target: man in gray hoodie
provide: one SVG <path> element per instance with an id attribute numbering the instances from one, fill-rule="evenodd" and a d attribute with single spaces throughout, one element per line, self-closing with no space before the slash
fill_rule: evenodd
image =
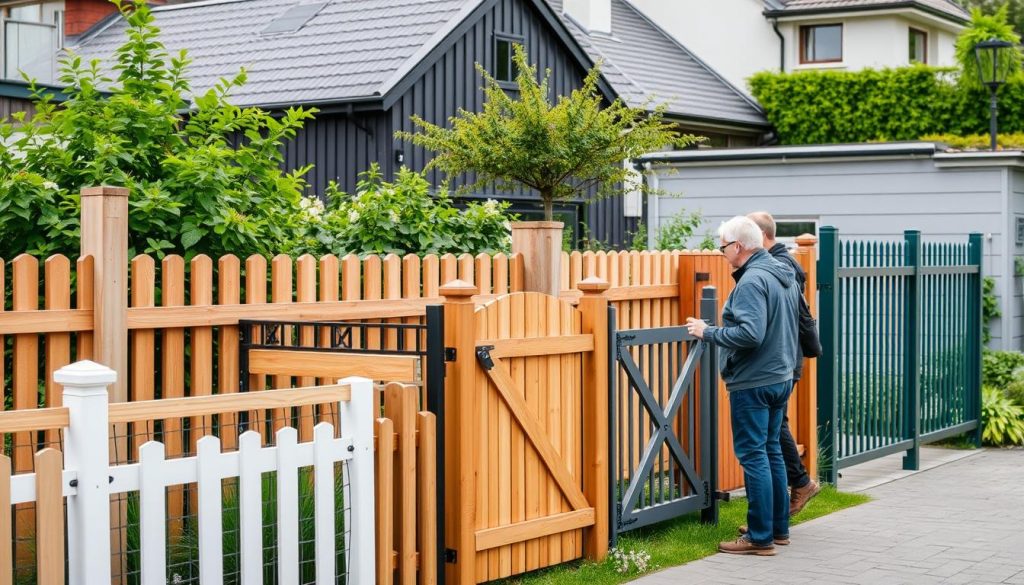
<path id="1" fill-rule="evenodd" d="M 747 532 L 734 541 L 720 543 L 719 550 L 725 553 L 770 556 L 775 554 L 775 544 L 789 544 L 789 498 L 785 465 L 779 439 L 784 413 L 793 384 L 793 374 L 800 353 L 798 342 L 798 306 L 800 293 L 791 267 L 776 260 L 763 248 L 761 229 L 748 217 L 736 216 L 719 227 L 720 249 L 733 268 L 736 286 L 724 305 L 721 327 L 707 325 L 702 319 L 687 318 L 687 327 L 691 334 L 718 347 L 721 374 L 729 393 L 734 450 L 743 470 L 748 501 Z"/>

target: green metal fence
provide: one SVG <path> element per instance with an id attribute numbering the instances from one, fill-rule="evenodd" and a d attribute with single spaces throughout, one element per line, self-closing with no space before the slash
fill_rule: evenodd
<path id="1" fill-rule="evenodd" d="M 818 369 L 818 419 L 822 478 L 835 484 L 840 469 L 872 459 L 904 451 L 903 469 L 919 468 L 919 445 L 972 431 L 974 441 L 980 445 L 981 372 L 982 234 L 971 234 L 966 243 L 922 242 L 919 230 L 905 231 L 903 241 L 841 241 L 836 227 L 823 227 L 820 231 L 820 256 L 818 261 L 819 321 L 823 352 Z"/>

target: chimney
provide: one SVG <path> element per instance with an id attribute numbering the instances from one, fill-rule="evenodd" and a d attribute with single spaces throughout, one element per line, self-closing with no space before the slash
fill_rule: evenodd
<path id="1" fill-rule="evenodd" d="M 117 11 L 117 7 L 109 0 L 66 0 L 64 12 L 64 34 L 68 37 L 76 37 L 83 34 L 96 24 L 111 14 Z M 149 4 L 164 4 L 166 0 L 150 0 Z"/>
<path id="2" fill-rule="evenodd" d="M 611 0 L 564 0 L 564 12 L 568 15 L 579 25 L 591 33 L 611 34 Z"/>

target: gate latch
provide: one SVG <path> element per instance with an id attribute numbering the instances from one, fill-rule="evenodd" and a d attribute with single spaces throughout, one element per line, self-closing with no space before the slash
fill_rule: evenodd
<path id="1" fill-rule="evenodd" d="M 446 548 L 444 551 L 444 557 L 445 563 L 457 564 L 457 551 L 454 549 Z"/>
<path id="2" fill-rule="evenodd" d="M 483 368 L 488 371 L 494 368 L 495 365 L 489 351 L 494 350 L 494 346 L 481 346 L 476 349 L 476 353 L 478 361 Z"/>

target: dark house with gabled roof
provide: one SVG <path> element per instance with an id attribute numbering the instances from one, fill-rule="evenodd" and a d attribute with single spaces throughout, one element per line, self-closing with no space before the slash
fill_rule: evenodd
<path id="1" fill-rule="evenodd" d="M 584 0 L 608 25 L 601 28 L 586 12 L 579 18 L 562 13 L 561 0 L 340 0 L 313 2 L 290 0 L 213 0 L 153 8 L 161 39 L 171 53 L 187 48 L 192 59 L 189 76 L 194 89 L 201 92 L 245 66 L 249 82 L 233 95 L 233 103 L 273 110 L 296 106 L 315 106 L 320 112 L 286 149 L 287 167 L 315 164 L 307 178 L 317 194 L 333 179 L 346 191 L 354 191 L 358 173 L 377 161 L 388 178 L 403 164 L 418 170 L 428 162 L 429 153 L 394 138 L 395 130 L 412 130 L 411 114 L 442 124 L 461 108 L 475 112 L 482 108 L 481 79 L 473 64 L 480 62 L 498 79 L 513 77 L 509 59 L 512 43 L 524 43 L 531 61 L 552 71 L 552 91 L 562 96 L 579 87 L 586 72 L 596 59 L 605 59 L 601 90 L 609 101 L 619 97 L 636 106 L 668 102 L 668 115 L 686 131 L 710 135 L 717 144 L 755 145 L 769 129 L 760 108 L 623 0 Z M 639 219 L 640 202 L 624 211 L 622 196 L 586 206 L 582 201 L 568 202 L 559 209 L 570 224 L 586 222 L 593 237 L 620 245 Z M 74 49 L 87 58 L 109 58 L 123 41 L 126 22 L 117 16 L 100 23 L 80 39 Z M 511 199 L 516 211 L 529 215 L 539 211 L 534 195 L 525 193 L 479 193 L 480 197 Z M 436 185 L 443 176 L 430 177 Z"/>

